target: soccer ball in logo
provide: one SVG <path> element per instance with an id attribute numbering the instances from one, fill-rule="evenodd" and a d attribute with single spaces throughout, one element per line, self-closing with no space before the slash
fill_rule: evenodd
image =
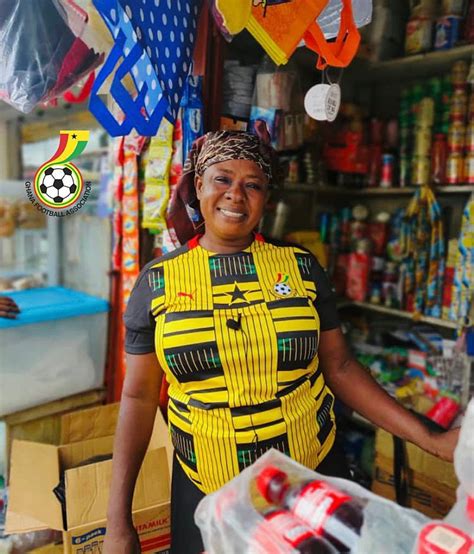
<path id="1" fill-rule="evenodd" d="M 292 290 L 288 284 L 284 283 L 276 283 L 274 286 L 274 292 L 279 296 L 285 297 L 290 295 L 292 292 Z"/>
<path id="2" fill-rule="evenodd" d="M 78 186 L 76 179 L 71 169 L 66 166 L 52 166 L 47 168 L 44 172 L 39 189 L 45 198 L 59 205 L 66 202 L 76 193 Z"/>

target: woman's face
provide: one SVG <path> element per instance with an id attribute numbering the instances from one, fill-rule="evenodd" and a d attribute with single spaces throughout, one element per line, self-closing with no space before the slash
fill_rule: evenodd
<path id="1" fill-rule="evenodd" d="M 256 163 L 246 160 L 230 160 L 214 164 L 207 169 L 201 177 L 197 177 L 196 182 L 197 196 L 200 202 L 200 209 L 205 222 L 206 236 L 224 241 L 235 241 L 244 240 L 250 236 L 258 224 L 262 216 L 268 196 L 268 180 L 264 173 Z"/>

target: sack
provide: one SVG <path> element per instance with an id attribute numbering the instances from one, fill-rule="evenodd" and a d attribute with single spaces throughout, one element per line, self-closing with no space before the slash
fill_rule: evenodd
<path id="1" fill-rule="evenodd" d="M 279 65 L 286 63 L 297 47 L 303 37 L 307 47 L 319 54 L 317 69 L 322 69 L 328 65 L 339 67 L 345 67 L 351 62 L 357 51 L 360 41 L 360 35 L 355 24 L 350 0 L 342 0 L 343 6 L 338 36 L 332 44 L 327 42 L 321 29 L 316 20 L 327 4 L 327 0 L 292 0 L 276 3 L 268 0 L 265 2 L 259 1 L 257 5 L 253 5 L 250 17 L 247 23 L 247 29 L 262 46 L 274 62 Z"/>
<path id="2" fill-rule="evenodd" d="M 33 9 L 31 2 L 19 2 L 15 0 L 4 0 L 0 6 L 0 56 L 3 62 L 0 67 L 0 98 L 24 113 L 29 113 L 38 103 L 50 101 L 61 94 L 89 73 L 102 62 L 102 56 L 87 45 L 81 38 L 85 29 L 87 16 L 72 0 L 36 0 Z"/>

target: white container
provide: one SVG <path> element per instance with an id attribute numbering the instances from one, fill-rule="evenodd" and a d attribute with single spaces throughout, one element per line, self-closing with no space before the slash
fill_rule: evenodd
<path id="1" fill-rule="evenodd" d="M 107 322 L 108 302 L 76 291 L 58 287 L 32 289 L 9 294 L 17 303 L 21 311 L 16 320 L 0 319 L 0 416 L 4 415 L 98 387 L 103 386 L 107 336 Z"/>

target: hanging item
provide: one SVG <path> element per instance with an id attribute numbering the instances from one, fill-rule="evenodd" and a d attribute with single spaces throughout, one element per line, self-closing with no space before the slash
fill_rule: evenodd
<path id="1" fill-rule="evenodd" d="M 102 62 L 103 56 L 92 49 L 81 38 L 86 28 L 87 14 L 71 0 L 36 0 L 33 9 L 31 3 L 17 0 L 2 0 L 0 7 L 0 57 L 2 61 L 0 68 L 0 98 L 26 114 L 40 103 L 50 101 L 61 94 L 89 73 Z"/>
<path id="2" fill-rule="evenodd" d="M 307 47 L 317 53 L 318 57 L 317 69 L 322 69 L 328 65 L 339 67 L 345 67 L 351 62 L 357 51 L 360 41 L 360 35 L 354 22 L 351 0 L 342 0 L 343 7 L 341 13 L 339 31 L 335 41 L 330 43 L 326 40 L 320 27 L 315 20 L 326 6 L 328 0 L 261 0 L 254 3 L 250 17 L 247 24 L 247 29 L 261 45 L 276 64 L 285 64 L 296 49 L 300 41 L 303 37 Z"/>
<path id="3" fill-rule="evenodd" d="M 416 192 L 406 210 L 401 236 L 401 242 L 404 258 L 402 263 L 405 276 L 404 290 L 408 304 L 408 311 L 412 311 L 417 315 L 423 315 L 439 318 L 441 317 L 442 294 L 445 262 L 444 234 L 441 216 L 441 209 L 431 189 L 427 186 L 421 186 Z"/>
<path id="4" fill-rule="evenodd" d="M 141 136 L 154 136 L 164 116 L 172 124 L 177 116 L 185 81 L 189 71 L 196 37 L 197 24 L 201 0 L 94 0 L 94 4 L 101 15 L 114 38 L 114 45 L 98 75 L 93 86 L 89 108 L 100 123 L 113 136 L 127 135 L 134 127 Z M 118 121 L 99 96 L 101 89 L 108 77 L 113 75 L 109 93 L 124 114 L 123 121 Z M 127 75 L 131 75 L 136 87 L 136 94 L 133 98 L 122 82 Z"/>
<path id="5" fill-rule="evenodd" d="M 451 306 L 449 314 L 449 318 L 454 321 L 458 322 L 460 326 L 474 326 L 474 321 L 471 320 L 471 314 L 474 304 L 474 193 L 470 198 L 463 211 L 461 227 L 456 256 L 454 277 L 451 298 Z"/>

